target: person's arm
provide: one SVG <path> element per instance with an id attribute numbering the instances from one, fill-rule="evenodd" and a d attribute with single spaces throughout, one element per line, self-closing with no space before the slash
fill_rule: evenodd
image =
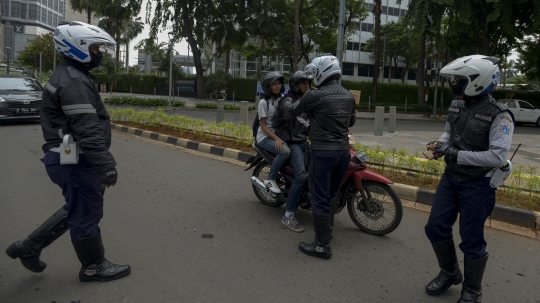
<path id="1" fill-rule="evenodd" d="M 501 167 L 507 159 L 507 156 L 511 146 L 514 128 L 514 124 L 510 114 L 507 112 L 503 112 L 498 115 L 492 123 L 489 135 L 489 140 L 490 146 L 488 151 L 477 152 L 469 151 L 458 151 L 457 163 L 461 165 L 470 165 L 484 167 Z"/>
<path id="2" fill-rule="evenodd" d="M 291 111 L 294 116 L 300 116 L 301 114 L 309 111 L 309 102 L 312 96 L 314 90 L 310 90 L 295 102 L 290 105 L 290 107 L 292 107 Z"/>
<path id="3" fill-rule="evenodd" d="M 351 95 L 353 99 L 353 108 L 349 124 L 349 127 L 353 127 L 355 125 L 356 119 L 356 105 L 355 101 L 354 96 L 353 97 L 351 93 Z"/>

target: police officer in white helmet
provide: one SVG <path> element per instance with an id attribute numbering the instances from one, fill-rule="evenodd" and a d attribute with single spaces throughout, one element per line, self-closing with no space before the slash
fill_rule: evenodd
<path id="1" fill-rule="evenodd" d="M 130 265 L 118 265 L 110 262 L 105 258 L 100 229 L 98 225 L 103 215 L 103 198 L 105 189 L 116 184 L 118 175 L 115 160 L 109 150 L 111 142 L 111 132 L 110 119 L 98 92 L 94 86 L 93 77 L 88 71 L 99 66 L 102 56 L 101 48 L 115 49 L 116 41 L 107 33 L 98 27 L 81 22 L 61 22 L 54 32 L 55 49 L 63 55 L 62 63 L 55 69 L 43 92 L 41 111 L 41 124 L 44 138 L 46 142 L 43 146 L 44 156 L 42 161 L 51 180 L 61 188 L 66 202 L 61 208 L 25 239 L 15 242 L 7 248 L 7 254 L 13 258 L 19 258 L 25 267 L 34 272 L 42 272 L 47 265 L 39 259 L 41 251 L 69 229 L 72 243 L 78 258 L 82 265 L 78 275 L 81 282 L 114 280 L 127 276 L 131 270 Z M 79 152 L 78 159 L 74 162 L 62 162 L 62 156 Z M 65 148 L 66 138 L 70 138 L 79 145 L 75 150 Z"/>
<path id="2" fill-rule="evenodd" d="M 456 99 L 450 105 L 444 134 L 436 141 L 428 143 L 427 148 L 435 153 L 435 158 L 443 156 L 447 167 L 437 188 L 428 222 L 425 228 L 426 235 L 432 244 L 440 269 L 439 275 L 426 286 L 426 292 L 430 295 L 442 294 L 452 286 L 462 283 L 461 297 L 457 303 L 481 302 L 482 292 L 481 284 L 488 257 L 484 235 L 484 223 L 493 210 L 495 202 L 495 190 L 490 184 L 490 179 L 496 168 L 502 167 L 506 161 L 512 138 L 514 127 L 513 116 L 506 106 L 495 101 L 489 93 L 494 90 L 499 81 L 500 73 L 497 64 L 499 59 L 494 57 L 479 55 L 458 58 L 440 70 L 441 75 L 449 80 Z M 459 219 L 461 242 L 459 246 L 464 255 L 464 273 L 460 270 L 452 233 L 452 228 L 459 214 Z"/>

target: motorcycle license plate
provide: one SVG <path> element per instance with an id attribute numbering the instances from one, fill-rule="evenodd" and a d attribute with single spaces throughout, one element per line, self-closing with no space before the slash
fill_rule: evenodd
<path id="1" fill-rule="evenodd" d="M 38 109 L 36 108 L 16 108 L 16 114 L 22 114 L 37 113 L 38 111 Z"/>
<path id="2" fill-rule="evenodd" d="M 361 163 L 366 162 L 368 158 L 366 154 L 362 151 L 360 151 L 356 153 L 355 156 Z"/>

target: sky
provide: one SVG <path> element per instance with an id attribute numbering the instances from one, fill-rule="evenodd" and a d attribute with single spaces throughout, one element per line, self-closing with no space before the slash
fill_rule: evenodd
<path id="1" fill-rule="evenodd" d="M 148 0 L 143 0 L 142 7 L 141 11 L 139 15 L 145 24 L 143 32 L 136 38 L 130 42 L 130 51 L 129 66 L 136 65 L 138 61 L 138 52 L 132 48 L 141 41 L 149 36 L 150 28 L 146 21 L 146 7 Z M 176 43 L 174 47 L 175 51 L 182 55 L 188 55 L 188 44 L 186 40 L 182 40 L 180 43 Z M 165 42 L 169 41 L 168 32 L 169 31 L 165 31 L 158 34 L 158 42 Z M 192 56 L 191 52 L 189 55 Z"/>

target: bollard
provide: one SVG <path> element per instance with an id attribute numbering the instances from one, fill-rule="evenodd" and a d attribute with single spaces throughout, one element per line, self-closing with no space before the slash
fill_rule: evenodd
<path id="1" fill-rule="evenodd" d="M 260 96 L 258 93 L 255 98 L 255 108 L 258 109 L 258 107 L 260 100 Z"/>
<path id="2" fill-rule="evenodd" d="M 234 103 L 235 99 L 235 93 L 233 90 L 233 95 L 232 100 Z"/>
<path id="3" fill-rule="evenodd" d="M 130 92 L 132 95 L 132 86 L 130 86 Z"/>
<path id="4" fill-rule="evenodd" d="M 370 111 L 370 95 L 368 98 L 368 111 Z"/>
<path id="5" fill-rule="evenodd" d="M 374 135 L 377 136 L 381 136 L 383 135 L 384 115 L 384 107 L 380 106 L 376 106 L 375 111 L 375 126 Z"/>
<path id="6" fill-rule="evenodd" d="M 405 113 L 407 109 L 407 103 L 408 101 L 406 97 L 405 104 Z"/>
<path id="7" fill-rule="evenodd" d="M 154 97 L 156 94 L 156 87 L 154 87 Z"/>
<path id="8" fill-rule="evenodd" d="M 390 106 L 389 109 L 389 117 L 388 132 L 391 133 L 395 133 L 396 125 L 396 106 Z"/>
<path id="9" fill-rule="evenodd" d="M 223 121 L 224 119 L 224 101 L 222 100 L 218 100 L 217 102 L 216 100 L 217 106 L 217 110 L 216 123 L 219 123 Z"/>
<path id="10" fill-rule="evenodd" d="M 240 123 L 248 124 L 248 101 L 241 101 L 240 108 Z"/>

